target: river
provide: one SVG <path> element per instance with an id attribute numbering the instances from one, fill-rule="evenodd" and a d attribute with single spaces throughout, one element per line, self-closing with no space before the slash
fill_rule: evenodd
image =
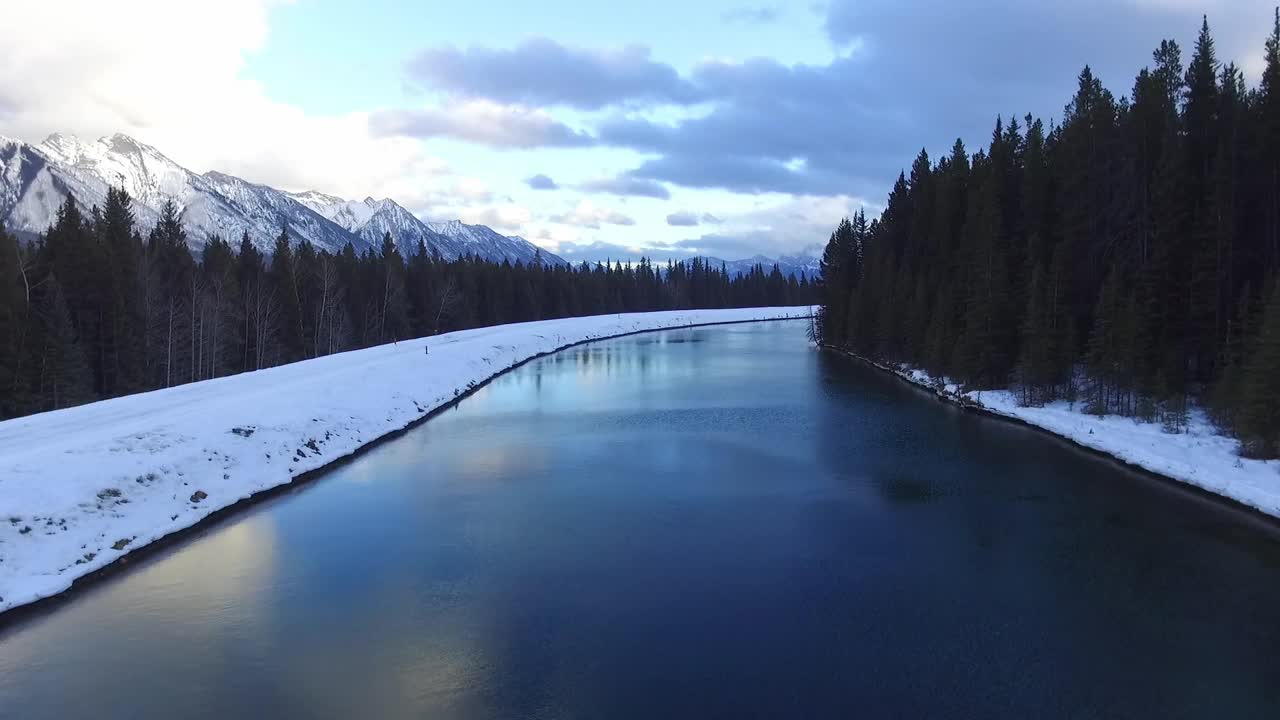
<path id="1" fill-rule="evenodd" d="M 191 718 L 266 717 L 610 718 L 819 717 L 1280 717 L 1280 534 L 1268 523 L 1091 456 L 1029 429 L 965 413 L 883 374 L 810 347 L 803 322 L 778 322 L 644 334 L 572 348 L 509 372 L 442 415 L 290 492 L 252 507 L 71 596 L 0 628 L 0 717 Z"/>

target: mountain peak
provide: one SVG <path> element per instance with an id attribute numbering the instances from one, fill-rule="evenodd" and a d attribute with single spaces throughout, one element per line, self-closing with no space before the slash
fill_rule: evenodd
<path id="1" fill-rule="evenodd" d="M 26 145 L 0 137 L 8 165 L 22 171 L 0 173 L 0 223 L 16 231 L 38 233 L 50 227 L 63 197 L 70 194 L 81 207 L 101 206 L 111 186 L 122 187 L 130 194 L 140 231 L 157 221 L 159 207 L 168 200 L 176 201 L 182 209 L 193 250 L 211 236 L 236 238 L 247 232 L 258 249 L 269 252 L 282 224 L 287 224 L 293 237 L 307 240 L 317 247 L 337 252 L 350 241 L 358 248 L 376 248 L 388 232 L 401 247 L 412 250 L 422 245 L 448 259 L 470 254 L 493 261 L 532 262 L 539 250 L 523 239 L 507 237 L 483 225 L 467 225 L 455 219 L 432 227 L 390 198 L 353 201 L 314 191 L 286 192 L 214 170 L 199 175 L 177 164 L 155 148 L 121 132 L 88 142 L 69 134 L 53 133 L 38 145 Z M 563 261 L 543 250 L 541 260 L 549 264 Z M 15 161 L 10 147 L 16 143 L 25 150 Z"/>

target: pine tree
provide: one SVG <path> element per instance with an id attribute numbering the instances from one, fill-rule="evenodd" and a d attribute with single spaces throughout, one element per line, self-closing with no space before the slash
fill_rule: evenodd
<path id="1" fill-rule="evenodd" d="M 78 341 L 61 285 L 56 275 L 50 274 L 43 281 L 36 295 L 35 313 L 38 320 L 38 349 L 37 353 L 39 410 L 54 410 L 78 405 L 94 399 L 91 372 L 82 347 Z"/>
<path id="2" fill-rule="evenodd" d="M 1269 458 L 1280 456 L 1280 288 L 1280 287 L 1279 281 L 1274 286 L 1264 313 L 1261 332 L 1244 371 L 1243 384 L 1243 401 L 1238 419 L 1238 427 L 1241 434 L 1243 452 L 1250 457 Z"/>
<path id="3" fill-rule="evenodd" d="M 270 263 L 269 280 L 274 298 L 280 310 L 279 331 L 283 355 L 279 362 L 292 362 L 303 358 L 305 346 L 302 312 L 302 302 L 298 268 L 288 228 L 284 227 L 276 238 Z"/>
<path id="4" fill-rule="evenodd" d="M 1022 320 L 1021 354 L 1018 363 L 1016 373 L 1021 390 L 1021 403 L 1026 406 L 1041 406 L 1053 396 L 1050 390 L 1052 383 L 1052 346 L 1050 304 L 1045 274 L 1039 266 L 1032 271 L 1032 278 L 1027 291 L 1027 307 Z"/>
<path id="5" fill-rule="evenodd" d="M 1260 202 L 1263 214 L 1262 233 L 1263 243 L 1257 262 L 1268 268 L 1275 268 L 1280 262 L 1280 8 L 1277 8 L 1272 31 L 1265 44 L 1264 67 L 1255 103 L 1259 126 L 1259 162 L 1257 182 L 1261 190 Z"/>
<path id="6" fill-rule="evenodd" d="M 0 227 L 0 419 L 22 415 L 29 401 L 26 364 L 29 352 L 29 337 L 32 325 L 31 306 L 31 288 L 34 272 L 29 253 L 22 248 L 17 239 Z"/>
<path id="7" fill-rule="evenodd" d="M 141 271 L 143 249 L 136 234 L 131 198 L 123 188 L 109 188 L 97 234 L 107 263 L 101 275 L 102 292 L 98 301 L 105 316 L 99 359 L 101 382 L 99 389 L 101 394 L 108 397 L 137 392 L 145 387 L 144 366 L 145 331 Z"/>

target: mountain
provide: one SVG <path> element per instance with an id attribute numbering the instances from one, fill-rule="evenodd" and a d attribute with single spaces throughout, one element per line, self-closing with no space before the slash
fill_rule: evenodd
<path id="1" fill-rule="evenodd" d="M 457 244 L 460 252 L 478 255 L 485 252 L 487 257 L 495 261 L 507 260 L 513 263 L 520 261 L 527 264 L 539 257 L 544 264 L 568 265 L 564 260 L 540 248 L 520 236 L 503 236 L 485 225 L 471 225 L 456 220 L 440 223 L 428 223 L 427 227 L 433 232 L 450 239 Z"/>
<path id="2" fill-rule="evenodd" d="M 391 199 L 352 201 L 313 191 L 290 193 L 214 171 L 196 175 L 153 148 L 121 133 L 89 143 L 69 135 L 55 134 L 36 146 L 0 136 L 0 221 L 10 230 L 30 237 L 50 227 L 64 198 L 70 194 L 82 208 L 103 205 L 109 186 L 123 186 L 134 200 L 135 219 L 143 233 L 157 221 L 161 205 L 170 198 L 180 206 L 193 250 L 199 250 L 207 239 L 217 234 L 234 242 L 246 231 L 257 248 L 269 253 L 282 227 L 287 226 L 294 240 L 306 239 L 318 248 L 338 252 L 350 241 L 358 252 L 380 248 L 385 233 L 390 232 L 403 253 L 415 253 L 419 241 L 448 260 L 469 253 L 493 261 L 532 261 L 539 249 L 521 238 L 505 237 L 487 227 L 448 223 L 442 225 L 448 232 L 438 232 Z M 545 251 L 540 255 L 547 264 L 564 262 Z"/>
<path id="3" fill-rule="evenodd" d="M 819 262 L 817 258 L 803 255 L 781 256 L 773 259 L 762 255 L 758 255 L 751 258 L 733 261 L 724 261 L 714 258 L 706 258 L 714 266 L 722 263 L 731 276 L 749 273 L 756 264 L 762 265 L 766 273 L 770 272 L 774 264 L 778 265 L 781 273 L 785 276 L 793 276 L 797 278 L 804 276 L 811 280 L 817 277 L 819 273 Z"/>
<path id="4" fill-rule="evenodd" d="M 6 226 L 19 232 L 38 233 L 50 226 L 64 197 L 69 194 L 83 207 L 101 206 L 111 185 L 123 186 L 134 200 L 135 219 L 143 232 L 157 221 L 162 202 L 170 198 L 179 205 L 194 249 L 199 249 L 208 238 L 218 234 L 234 242 L 246 230 L 256 246 L 267 251 L 285 224 L 296 239 L 306 239 L 318 247 L 337 252 L 353 237 L 286 193 L 217 172 L 197 174 L 182 167 L 157 150 L 120 133 L 89 144 L 74 137 L 55 134 L 36 146 L 11 141 L 0 149 L 0 216 Z"/>

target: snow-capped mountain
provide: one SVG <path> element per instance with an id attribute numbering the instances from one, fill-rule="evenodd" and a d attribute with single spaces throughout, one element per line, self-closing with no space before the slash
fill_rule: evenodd
<path id="1" fill-rule="evenodd" d="M 438 254 L 447 259 L 455 259 L 462 254 L 454 241 L 431 231 L 426 224 L 402 206 L 389 199 L 377 200 L 369 197 L 362 201 L 353 201 L 312 191 L 292 195 L 297 199 L 373 247 L 380 247 L 385 234 L 390 232 L 398 248 L 405 254 L 416 253 L 420 240 L 430 253 Z"/>
<path id="2" fill-rule="evenodd" d="M 456 220 L 446 222 L 426 223 L 430 231 L 455 241 L 459 254 L 470 254 L 485 257 L 496 262 L 506 260 L 512 263 L 519 261 L 527 264 L 538 258 L 545 264 L 567 265 L 564 260 L 538 247 L 522 237 L 516 236 L 505 236 L 484 225 L 469 225 Z"/>
<path id="3" fill-rule="evenodd" d="M 784 276 L 799 278 L 803 276 L 811 280 L 815 279 L 819 274 L 819 259 L 805 255 L 781 256 L 773 259 L 762 255 L 758 255 L 751 258 L 733 261 L 724 261 L 714 258 L 707 258 L 712 265 L 723 264 L 730 275 L 739 275 L 748 273 L 757 264 L 761 265 L 767 274 L 775 263 L 777 265 Z"/>
<path id="4" fill-rule="evenodd" d="M 110 185 L 123 186 L 134 200 L 134 215 L 143 231 L 156 222 L 162 202 L 170 198 L 182 208 L 184 221 L 195 250 L 215 234 L 235 242 L 246 230 L 257 247 L 267 251 L 285 224 L 293 237 L 335 252 L 355 238 L 286 193 L 217 172 L 196 175 L 153 148 L 120 133 L 89 144 L 74 137 L 55 134 L 36 146 L 13 142 L 0 149 L 0 195 L 10 202 L 0 201 L 0 217 L 10 229 L 30 233 L 42 232 L 53 222 L 58 207 L 68 193 L 84 208 L 103 204 Z"/>
<path id="5" fill-rule="evenodd" d="M 453 259 L 470 254 L 497 262 L 504 261 L 531 263 L 537 257 L 545 264 L 564 264 L 563 260 L 520 237 L 505 236 L 484 225 L 468 225 L 459 221 L 427 223 L 391 199 L 351 201 L 312 191 L 293 196 L 330 220 L 378 247 L 388 231 L 404 254 L 414 254 L 421 240 L 430 253 L 437 253 L 446 259 Z"/>
<path id="6" fill-rule="evenodd" d="M 197 175 L 151 147 L 120 133 L 91 143 L 56 133 L 36 146 L 0 136 L 0 222 L 10 230 L 34 236 L 50 227 L 64 198 L 70 194 L 81 207 L 102 206 L 110 186 L 123 186 L 133 199 L 134 215 L 142 232 L 156 223 L 161 205 L 170 198 L 180 206 L 193 248 L 197 250 L 215 234 L 235 242 L 245 231 L 258 248 L 269 253 L 282 227 L 287 226 L 293 239 L 306 239 L 319 248 L 338 252 L 350 241 L 358 252 L 379 248 L 387 231 L 404 253 L 416 252 L 419 241 L 448 260 L 469 253 L 491 260 L 531 261 L 539 249 L 521 238 L 507 238 L 487 227 L 445 223 L 450 232 L 439 233 L 391 199 L 352 201 L 313 191 L 290 193 L 215 171 Z M 545 251 L 540 255 L 547 264 L 564 262 Z"/>

